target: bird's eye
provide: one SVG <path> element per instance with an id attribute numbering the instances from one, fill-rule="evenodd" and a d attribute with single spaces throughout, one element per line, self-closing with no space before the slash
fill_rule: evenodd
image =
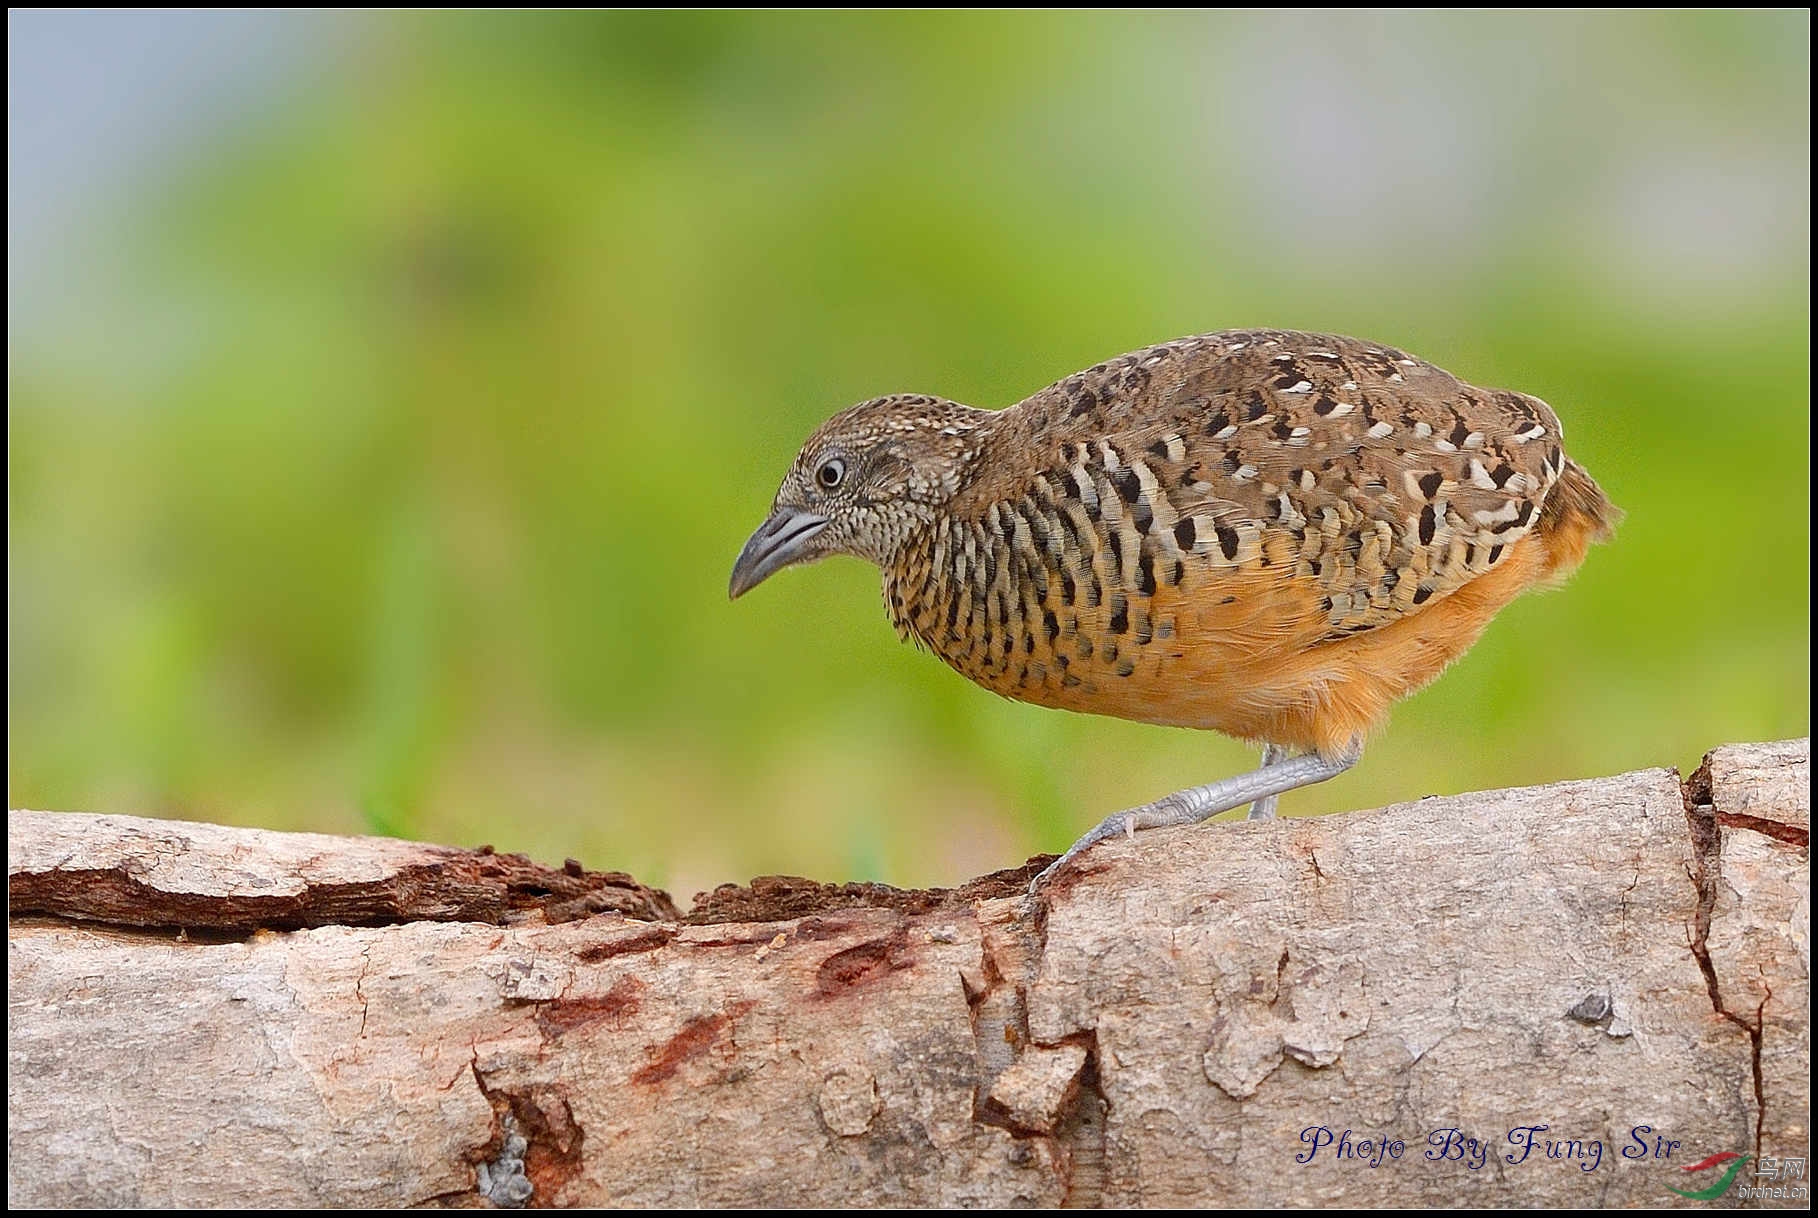
<path id="1" fill-rule="evenodd" d="M 845 463 L 838 458 L 831 458 L 819 465 L 815 476 L 818 483 L 822 488 L 830 490 L 837 488 L 844 480 L 846 472 Z"/>

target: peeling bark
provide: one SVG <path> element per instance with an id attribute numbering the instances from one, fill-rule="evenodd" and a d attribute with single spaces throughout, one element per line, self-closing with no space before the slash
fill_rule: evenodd
<path id="1" fill-rule="evenodd" d="M 489 847 L 468 851 L 381 838 L 351 838 L 242 829 L 190 822 L 16 811 L 9 813 L 9 915 L 45 914 L 131 927 L 166 927 L 229 933 L 337 925 L 366 926 L 432 921 L 507 923 L 532 919 L 557 923 L 609 911 L 652 922 L 680 917 L 667 893 L 644 886 L 623 873 L 588 872 L 574 859 L 553 870 L 516 854 L 499 855 Z"/>
<path id="2" fill-rule="evenodd" d="M 1720 1150 L 1781 1157 L 1809 1155 L 1809 749 L 1804 741 L 1716 749 L 1683 788 L 1671 770 L 1439 799 L 1338 816 L 1165 830 L 1102 845 L 1035 901 L 1022 892 L 1039 861 L 950 890 L 920 892 L 772 877 L 702 895 L 688 915 L 629 877 L 440 847 L 107 817 L 14 812 L 9 821 L 9 1191 L 25 1205 L 1000 1205 L 1677 1204 L 1685 1166 Z M 1511 1131 L 1544 1124 L 1527 1159 Z"/>

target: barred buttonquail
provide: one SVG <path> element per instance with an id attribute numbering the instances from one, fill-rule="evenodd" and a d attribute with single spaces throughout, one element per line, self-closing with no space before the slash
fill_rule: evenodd
<path id="1" fill-rule="evenodd" d="M 1588 474 L 1562 451 L 1560 422 L 1544 401 L 1517 392 L 1478 389 L 1394 348 L 1335 336 L 1255 329 L 1184 338 L 1121 356 L 1059 381 L 1011 408 L 988 412 L 927 395 L 895 395 L 861 403 L 829 419 L 802 447 L 765 521 L 740 552 L 729 587 L 735 599 L 782 567 L 842 552 L 876 562 L 896 629 L 981 686 L 1015 700 L 1154 723 L 1215 729 L 1264 746 L 1260 769 L 1106 818 L 1040 878 L 1107 835 L 1198 820 L 1252 802 L 1251 816 L 1271 815 L 1276 795 L 1347 770 L 1395 701 L 1421 688 L 1472 645 L 1491 617 L 1528 586 L 1565 578 L 1621 516 Z"/>

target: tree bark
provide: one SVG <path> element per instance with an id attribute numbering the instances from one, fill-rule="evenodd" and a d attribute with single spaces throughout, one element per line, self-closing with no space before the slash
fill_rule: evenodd
<path id="1" fill-rule="evenodd" d="M 1809 1155 L 1809 743 L 1720 747 L 1685 784 L 1670 770 L 1442 798 L 1335 816 L 1153 831 L 1098 847 L 1035 900 L 1022 894 L 1037 862 L 942 892 L 769 878 L 703 895 L 688 915 L 636 881 L 489 852 L 107 816 L 15 812 L 9 817 L 9 1200 L 36 1206 L 477 1205 L 1628 1205 L 1674 1203 L 1723 1173 L 1681 1171 L 1718 1151 L 1752 1155 L 1737 1181 L 1754 1184 L 1757 1160 Z"/>

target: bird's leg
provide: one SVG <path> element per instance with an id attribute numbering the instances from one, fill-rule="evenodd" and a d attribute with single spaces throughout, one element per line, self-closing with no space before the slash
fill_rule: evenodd
<path id="1" fill-rule="evenodd" d="M 1137 830 L 1198 822 L 1247 803 L 1272 799 L 1281 793 L 1330 779 L 1354 766 L 1361 754 L 1363 742 L 1359 739 L 1331 758 L 1315 753 L 1272 761 L 1249 773 L 1178 792 L 1160 800 L 1110 816 L 1077 840 L 1063 856 L 1036 876 L 1030 885 L 1031 893 L 1088 848 L 1101 841 L 1122 834 L 1133 835 Z"/>
<path id="2" fill-rule="evenodd" d="M 1274 817 L 1276 812 L 1278 796 L 1272 794 L 1257 800 L 1252 803 L 1247 819 L 1266 819 Z M 1288 750 L 1273 744 L 1265 744 L 1263 748 L 1260 768 L 1266 768 L 1288 756 Z"/>

